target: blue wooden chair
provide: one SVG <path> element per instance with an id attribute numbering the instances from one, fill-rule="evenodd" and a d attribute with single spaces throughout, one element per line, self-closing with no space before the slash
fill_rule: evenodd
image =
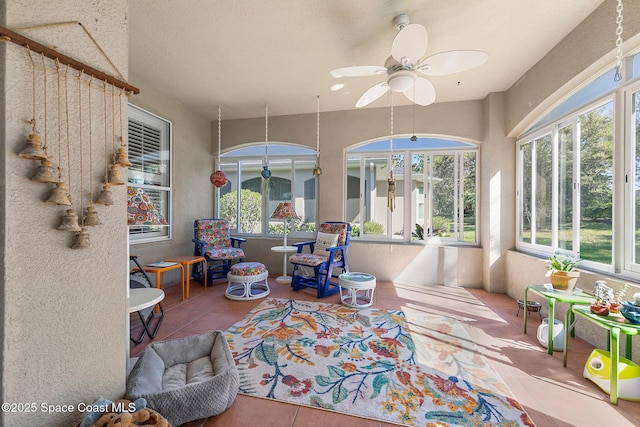
<path id="1" fill-rule="evenodd" d="M 315 241 L 302 242 L 292 244 L 298 248 L 297 252 L 289 257 L 289 261 L 294 265 L 292 276 L 292 286 L 295 291 L 308 287 L 317 289 L 318 298 L 326 297 L 339 291 L 338 281 L 333 279 L 337 279 L 340 274 L 349 272 L 347 255 L 350 242 L 351 225 L 345 222 L 325 222 L 319 225 L 318 235 Z"/>
<path id="2" fill-rule="evenodd" d="M 194 222 L 194 236 L 193 241 L 195 245 L 194 252 L 194 256 L 204 256 L 207 261 L 208 275 L 208 284 L 204 285 L 210 285 L 214 279 L 226 278 L 229 271 L 234 260 L 241 263 L 245 255 L 241 245 L 247 240 L 245 239 L 230 236 L 228 220 L 223 219 L 199 219 Z"/>

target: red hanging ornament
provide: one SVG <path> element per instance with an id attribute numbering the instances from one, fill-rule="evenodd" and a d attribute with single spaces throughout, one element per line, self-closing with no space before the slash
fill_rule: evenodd
<path id="1" fill-rule="evenodd" d="M 220 188 L 226 185 L 228 181 L 228 179 L 225 174 L 222 170 L 216 170 L 215 172 L 210 175 L 210 180 L 212 184 L 218 188 Z"/>

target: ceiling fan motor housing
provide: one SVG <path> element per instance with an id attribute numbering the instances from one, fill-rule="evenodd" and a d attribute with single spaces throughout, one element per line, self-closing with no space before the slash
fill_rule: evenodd
<path id="1" fill-rule="evenodd" d="M 404 92 L 412 87 L 413 87 L 416 77 L 415 73 L 411 71 L 406 70 L 402 70 L 394 73 L 390 75 L 387 79 L 387 83 L 392 91 L 397 92 Z"/>
<path id="2" fill-rule="evenodd" d="M 407 14 L 400 14 L 394 18 L 394 23 L 397 29 L 400 30 L 410 23 L 410 20 Z"/>

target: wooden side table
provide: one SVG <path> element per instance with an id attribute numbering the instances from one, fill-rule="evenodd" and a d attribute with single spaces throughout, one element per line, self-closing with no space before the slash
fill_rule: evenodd
<path id="1" fill-rule="evenodd" d="M 177 262 L 181 264 L 186 274 L 186 278 L 185 282 L 186 292 L 183 292 L 183 300 L 185 297 L 185 293 L 187 299 L 189 298 L 190 282 L 192 264 L 203 263 L 202 270 L 203 268 L 203 284 L 206 289 L 207 285 L 207 261 L 205 257 L 201 256 L 177 256 L 166 260 L 169 262 Z"/>
<path id="2" fill-rule="evenodd" d="M 184 271 L 184 267 L 180 263 L 176 262 L 172 262 L 171 265 L 163 265 L 163 263 L 157 263 L 149 265 L 144 265 L 144 270 L 148 273 L 155 273 L 155 284 L 156 288 L 163 289 L 163 278 L 165 272 L 180 269 L 180 284 L 182 291 L 182 299 L 184 299 L 185 293 Z"/>

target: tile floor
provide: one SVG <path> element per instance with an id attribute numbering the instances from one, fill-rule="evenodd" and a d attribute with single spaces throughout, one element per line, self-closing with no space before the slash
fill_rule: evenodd
<path id="1" fill-rule="evenodd" d="M 478 289 L 467 289 L 438 286 L 419 286 L 396 285 L 390 282 L 378 282 L 373 306 L 380 308 L 442 313 L 455 317 L 462 323 L 481 351 L 490 361 L 538 427 L 557 426 L 613 426 L 620 427 L 640 425 L 640 403 L 620 400 L 618 406 L 610 405 L 608 396 L 592 383 L 582 377 L 584 364 L 593 347 L 579 339 L 572 339 L 567 368 L 563 367 L 563 352 L 555 352 L 552 357 L 538 343 L 535 335 L 540 319 L 534 312 L 529 318 L 528 334 L 523 334 L 522 313 L 516 318 L 517 304 L 510 296 L 489 293 Z M 196 281 L 192 281 L 190 299 L 182 301 L 180 286 L 167 286 L 164 303 L 165 317 L 155 341 L 219 329 L 224 330 L 240 319 L 261 300 L 244 302 L 230 301 L 224 297 L 225 283 L 217 280 L 212 288 L 205 289 Z M 238 395 L 233 405 L 219 416 L 187 423 L 182 427 L 255 427 L 359 426 L 386 427 L 390 424 L 270 400 Z M 293 292 L 289 286 L 275 283 L 274 278 L 270 278 L 271 297 L 305 300 L 317 300 L 312 289 Z M 131 344 L 132 357 L 140 354 L 150 341 L 146 338 L 140 345 Z M 133 332 L 137 334 L 141 327 L 137 316 L 131 318 Z M 334 295 L 321 301 L 339 303 L 339 295 Z"/>

